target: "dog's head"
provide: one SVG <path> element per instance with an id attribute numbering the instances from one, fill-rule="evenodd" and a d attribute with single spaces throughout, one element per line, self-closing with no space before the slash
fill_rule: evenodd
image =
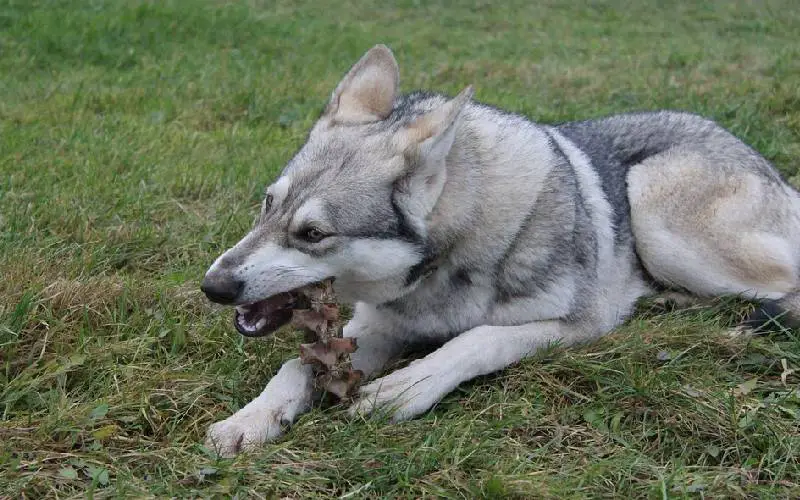
<path id="1" fill-rule="evenodd" d="M 437 202 L 446 181 L 445 160 L 453 144 L 462 110 L 473 94 L 469 87 L 453 99 L 433 97 L 415 101 L 398 96 L 399 72 L 390 49 L 378 45 L 367 52 L 336 87 L 326 109 L 309 134 L 307 142 L 290 161 L 278 179 L 267 188 L 259 217 L 250 233 L 215 261 L 203 279 L 202 290 L 214 302 L 237 305 L 235 324 L 239 332 L 250 337 L 269 334 L 290 319 L 297 289 L 331 277 L 341 300 L 379 303 L 402 296 L 413 286 L 411 276 L 425 261 L 428 218 Z"/>

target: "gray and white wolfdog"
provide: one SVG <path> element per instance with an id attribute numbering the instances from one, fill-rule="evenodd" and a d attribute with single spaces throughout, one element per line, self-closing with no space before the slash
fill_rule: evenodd
<path id="1" fill-rule="evenodd" d="M 339 83 L 305 143 L 266 192 L 259 216 L 251 231 L 216 260 L 205 275 L 201 288 L 212 301 L 235 306 L 235 329 L 247 336 L 265 336 L 290 320 L 292 304 L 274 297 L 332 277 L 338 298 L 355 306 L 343 335 L 358 339 L 351 363 L 371 381 L 361 386 L 350 412 L 362 415 L 380 409 L 397 422 L 423 414 L 464 381 L 502 369 L 556 342 L 564 346 L 597 338 L 623 323 L 641 297 L 668 290 L 699 297 L 736 295 L 757 301 L 756 316 L 800 314 L 797 273 L 800 267 L 800 198 L 765 158 L 709 119 L 682 112 L 642 112 L 547 127 L 475 101 L 470 86 L 453 98 L 428 92 L 399 93 L 399 69 L 391 50 L 381 44 L 368 51 Z M 279 437 L 315 401 L 312 368 L 295 359 L 286 362 L 258 397 L 228 418 L 209 427 L 207 443 L 223 455 L 233 455 Z M 419 342 L 439 347 L 403 368 L 376 378 L 392 359 Z"/>

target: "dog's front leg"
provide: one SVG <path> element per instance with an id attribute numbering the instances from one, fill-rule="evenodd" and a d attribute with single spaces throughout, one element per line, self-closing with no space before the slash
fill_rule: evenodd
<path id="1" fill-rule="evenodd" d="M 403 335 L 403 331 L 399 329 L 373 306 L 368 304 L 358 303 L 355 308 L 353 318 L 345 327 L 343 333 L 344 337 L 353 337 L 357 339 L 357 350 L 350 355 L 353 369 L 362 371 L 366 380 L 370 378 L 384 369 L 391 360 L 403 352 L 407 340 Z"/>
<path id="2" fill-rule="evenodd" d="M 258 397 L 228 418 L 210 426 L 205 445 L 221 456 L 230 457 L 242 451 L 250 451 L 269 441 L 279 438 L 294 420 L 310 409 L 314 399 L 313 374 L 310 365 L 303 365 L 298 357 L 285 363 Z M 402 348 L 401 340 L 392 335 L 392 329 L 371 306 L 358 304 L 352 320 L 344 327 L 344 336 L 357 338 L 358 350 L 352 356 L 353 367 L 363 372 L 368 377 L 381 370 L 391 358 L 398 354 Z"/>
<path id="3" fill-rule="evenodd" d="M 365 414 L 376 410 L 387 411 L 395 422 L 412 418 L 426 411 L 460 384 L 473 378 L 500 370 L 552 343 L 570 344 L 589 337 L 591 330 L 557 320 L 535 322 L 518 326 L 481 326 L 463 333 L 424 358 L 415 361 L 408 366 L 376 380 L 360 389 L 359 399 L 351 408 L 351 414 Z"/>
<path id="4" fill-rule="evenodd" d="M 274 440 L 281 436 L 286 428 L 301 414 L 310 409 L 313 395 L 313 375 L 310 365 L 303 365 L 297 357 L 286 362 L 269 382 L 260 395 L 227 419 L 214 423 L 209 427 L 205 445 L 223 457 L 231 457 L 243 451 L 251 451 L 265 442 Z"/>

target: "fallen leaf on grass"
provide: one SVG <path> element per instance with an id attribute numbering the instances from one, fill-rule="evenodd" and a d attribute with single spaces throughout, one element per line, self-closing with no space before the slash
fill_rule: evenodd
<path id="1" fill-rule="evenodd" d="M 758 382 L 758 378 L 754 378 L 743 383 L 738 385 L 733 391 L 735 396 L 744 396 L 748 394 L 754 390 Z"/>

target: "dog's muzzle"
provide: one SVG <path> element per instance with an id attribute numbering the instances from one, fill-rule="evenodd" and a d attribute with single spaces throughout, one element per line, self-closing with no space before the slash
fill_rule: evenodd
<path id="1" fill-rule="evenodd" d="M 230 275 L 226 273 L 217 272 L 207 274 L 204 278 L 200 288 L 209 300 L 220 304 L 229 305 L 235 303 L 241 292 L 244 286 L 244 282 L 235 279 Z"/>

